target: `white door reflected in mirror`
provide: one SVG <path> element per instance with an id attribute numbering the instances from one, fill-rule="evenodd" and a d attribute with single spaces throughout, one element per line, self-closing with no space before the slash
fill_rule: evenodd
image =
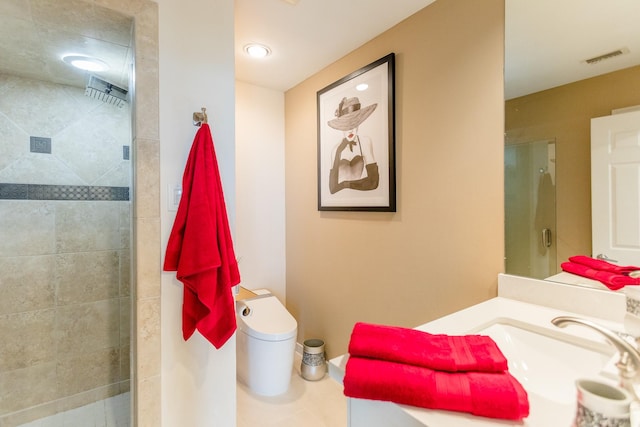
<path id="1" fill-rule="evenodd" d="M 619 265 L 638 265 L 640 261 L 640 110 L 591 119 L 591 174 L 592 208 L 592 249 L 594 254 L 598 254 Z"/>

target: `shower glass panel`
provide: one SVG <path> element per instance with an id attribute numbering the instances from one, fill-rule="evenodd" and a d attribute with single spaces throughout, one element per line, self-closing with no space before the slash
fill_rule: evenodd
<path id="1" fill-rule="evenodd" d="M 543 279 L 557 273 L 556 197 L 555 188 L 556 177 L 555 169 L 555 139 L 505 145 L 505 273 Z"/>
<path id="2" fill-rule="evenodd" d="M 77 1 L 56 0 L 54 7 L 52 2 L 26 2 L 31 7 L 5 9 L 0 16 L 0 28 L 14 28 L 11 38 L 0 40 L 4 68 L 0 73 L 0 291 L 0 427 L 34 427 L 79 426 L 123 427 L 130 426 L 131 248 L 131 106 L 128 101 L 115 105 L 86 92 L 86 72 L 68 67 L 57 54 L 62 48 L 105 59 L 111 68 L 100 75 L 122 88 L 129 86 L 132 57 L 132 18 L 89 2 L 79 11 Z"/>

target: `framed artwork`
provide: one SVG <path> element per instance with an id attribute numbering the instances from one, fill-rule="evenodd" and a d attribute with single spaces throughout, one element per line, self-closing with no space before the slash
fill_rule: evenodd
<path id="1" fill-rule="evenodd" d="M 318 211 L 377 211 L 396 212 L 395 171 L 395 86 L 394 81 L 395 55 L 392 53 L 346 76 L 317 92 L 318 146 Z"/>

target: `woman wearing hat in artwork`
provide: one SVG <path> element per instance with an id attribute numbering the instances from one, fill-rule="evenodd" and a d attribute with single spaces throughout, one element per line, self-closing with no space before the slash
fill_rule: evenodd
<path id="1" fill-rule="evenodd" d="M 378 104 L 373 104 L 362 108 L 358 97 L 352 98 L 343 98 L 335 113 L 336 118 L 328 121 L 328 125 L 335 129 L 343 131 L 343 139 L 336 147 L 332 154 L 333 163 L 330 172 L 329 187 L 331 195 L 343 189 L 351 189 L 363 191 L 377 189 L 379 181 L 378 165 L 375 160 L 371 140 L 367 137 L 358 135 L 358 128 L 361 123 L 370 116 Z"/>

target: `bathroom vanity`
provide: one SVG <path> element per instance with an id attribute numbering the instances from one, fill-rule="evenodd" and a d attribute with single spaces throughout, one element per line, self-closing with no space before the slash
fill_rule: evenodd
<path id="1" fill-rule="evenodd" d="M 416 328 L 425 332 L 458 335 L 478 333 L 492 336 L 509 361 L 509 370 L 527 390 L 530 406 L 530 415 L 521 422 L 493 419 L 457 412 L 425 409 L 381 401 L 348 398 L 348 427 L 438 427 L 529 426 L 533 427 L 570 426 L 575 417 L 576 403 L 575 379 L 584 377 L 593 378 L 613 384 L 617 384 L 617 372 L 613 363 L 618 359 L 614 348 L 601 335 L 590 329 L 578 325 L 564 328 L 555 327 L 550 321 L 557 316 L 574 316 L 593 321 L 611 330 L 624 332 L 625 297 L 622 293 L 500 274 L 498 297 L 422 325 Z M 331 360 L 329 366 L 330 375 L 341 383 L 348 355 L 342 355 Z"/>

